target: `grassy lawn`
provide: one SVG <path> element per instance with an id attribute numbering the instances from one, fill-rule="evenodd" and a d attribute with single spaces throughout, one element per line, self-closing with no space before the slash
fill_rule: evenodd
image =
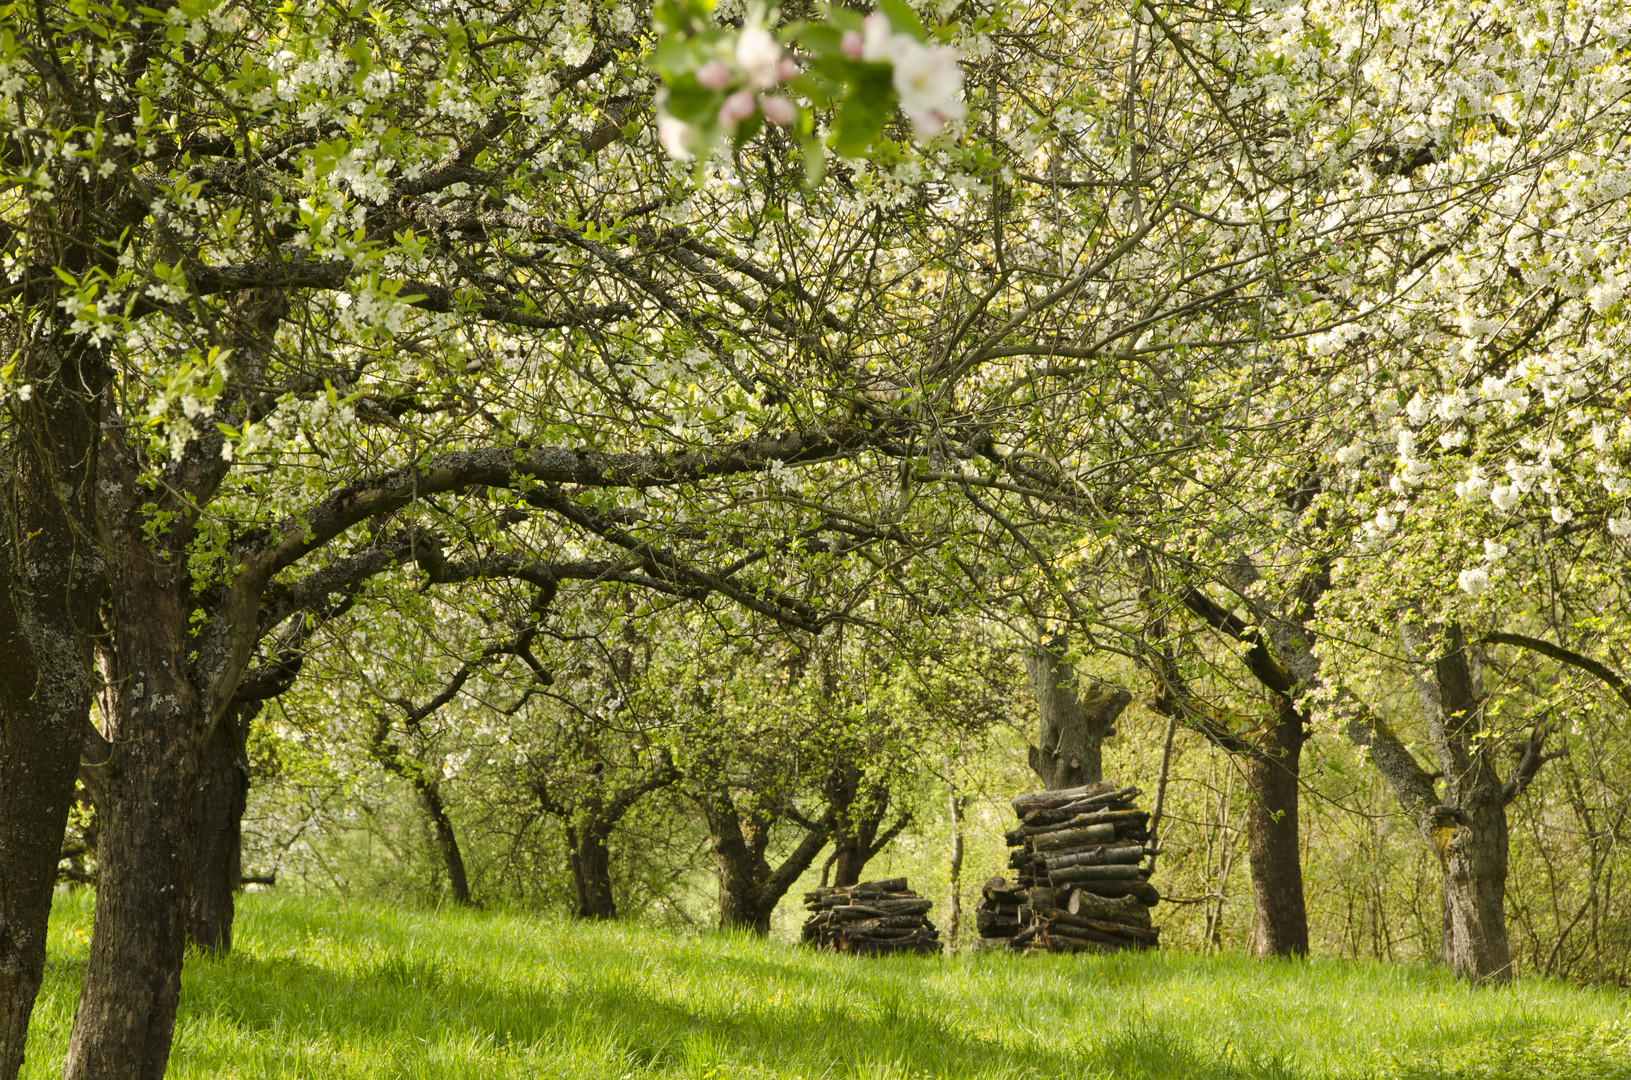
<path id="1" fill-rule="evenodd" d="M 863 959 L 818 954 L 782 943 L 717 935 L 684 935 L 638 925 L 582 926 L 533 916 L 336 906 L 251 895 L 241 903 L 235 955 L 223 961 L 190 957 L 170 1076 L 182 1077 L 531 1078 L 715 1077 L 816 1078 L 1246 1078 L 1631 1078 L 1631 994 L 1534 981 L 1495 991 L 1471 991 L 1435 970 L 1357 963 L 1262 964 L 1235 958 L 1161 954 L 1102 958 L 984 955 Z M 54 1077 L 63 1055 L 88 941 L 91 903 L 82 895 L 60 899 L 53 915 L 50 967 L 34 1021 L 23 1077 Z"/>

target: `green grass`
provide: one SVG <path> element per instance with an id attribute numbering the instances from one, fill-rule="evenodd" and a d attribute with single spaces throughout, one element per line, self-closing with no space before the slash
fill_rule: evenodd
<path id="1" fill-rule="evenodd" d="M 1029 1078 L 1186 1080 L 1190 1078 L 1631 1079 L 1631 995 L 1534 980 L 1501 990 L 1471 991 L 1437 970 L 1359 963 L 1262 964 L 1238 958 L 1164 954 L 1106 957 L 980 955 L 867 959 L 818 954 L 775 941 L 675 933 L 638 925 L 584 926 L 536 916 L 335 906 L 252 895 L 240 905 L 236 953 L 226 960 L 189 957 L 171 1074 L 178 1077 L 525 1078 Z M 54 1076 L 62 1058 L 88 941 L 90 903 L 82 896 L 60 898 L 53 916 L 50 967 L 34 1021 L 24 1078 Z"/>

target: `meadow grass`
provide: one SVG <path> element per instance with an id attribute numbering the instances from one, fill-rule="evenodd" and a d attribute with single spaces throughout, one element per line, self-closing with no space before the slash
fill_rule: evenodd
<path id="1" fill-rule="evenodd" d="M 417 910 L 261 897 L 242 900 L 232 957 L 189 956 L 170 1076 L 191 1078 L 804 1078 L 1049 1078 L 1141 1080 L 1304 1078 L 1631 1080 L 1631 994 L 1534 980 L 1495 990 L 1471 990 L 1437 969 L 1353 962 L 1260 963 L 1237 957 L 1161 953 L 1105 957 L 992 955 L 862 958 L 822 954 L 780 942 L 720 934 L 686 934 L 639 924 L 585 925 L 529 914 Z M 49 968 L 31 1032 L 24 1078 L 53 1077 L 60 1066 L 88 943 L 91 903 L 81 895 L 59 897 L 53 916 Z"/>

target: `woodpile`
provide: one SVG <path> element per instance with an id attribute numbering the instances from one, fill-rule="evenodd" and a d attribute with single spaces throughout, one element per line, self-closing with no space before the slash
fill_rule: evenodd
<path id="1" fill-rule="evenodd" d="M 902 952 L 935 953 L 941 948 L 938 932 L 926 916 L 933 903 L 909 889 L 905 878 L 892 878 L 845 887 L 821 888 L 805 894 L 805 905 L 813 913 L 803 926 L 803 941 L 817 947 L 840 952 L 875 954 Z"/>
<path id="2" fill-rule="evenodd" d="M 1160 899 L 1142 863 L 1149 851 L 1148 814 L 1133 806 L 1140 789 L 1100 782 L 1081 787 L 1019 796 L 1011 802 L 1022 824 L 1005 836 L 1011 848 L 1009 866 L 1016 871 L 1016 885 L 998 877 L 987 883 L 975 917 L 984 945 L 1063 951 L 1110 951 L 1155 947 L 1159 939 L 1149 911 Z"/>

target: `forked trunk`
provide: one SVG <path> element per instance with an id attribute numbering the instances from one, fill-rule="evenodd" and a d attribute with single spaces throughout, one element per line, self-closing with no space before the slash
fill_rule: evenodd
<path id="1" fill-rule="evenodd" d="M 1246 778 L 1250 794 L 1247 814 L 1249 859 L 1255 910 L 1254 953 L 1263 957 L 1300 957 L 1308 954 L 1308 927 L 1300 862 L 1298 815 L 1300 751 L 1305 737 L 1301 717 L 1289 703 L 1282 701 L 1277 718 L 1256 751 L 1244 756 Z"/>
<path id="2" fill-rule="evenodd" d="M 745 930 L 764 937 L 769 931 L 772 913 L 782 897 L 826 845 L 833 822 L 830 816 L 807 830 L 799 843 L 779 867 L 772 868 L 765 857 L 771 824 L 770 818 L 740 814 L 729 795 L 720 791 L 700 800 L 709 824 L 718 878 L 720 928 Z"/>
<path id="3" fill-rule="evenodd" d="M 231 949 L 235 894 L 241 884 L 241 832 L 249 785 L 244 756 L 248 727 L 260 705 L 235 705 L 210 737 L 201 763 L 194 822 L 197 845 L 189 910 L 188 935 L 194 945 L 226 955 Z"/>

